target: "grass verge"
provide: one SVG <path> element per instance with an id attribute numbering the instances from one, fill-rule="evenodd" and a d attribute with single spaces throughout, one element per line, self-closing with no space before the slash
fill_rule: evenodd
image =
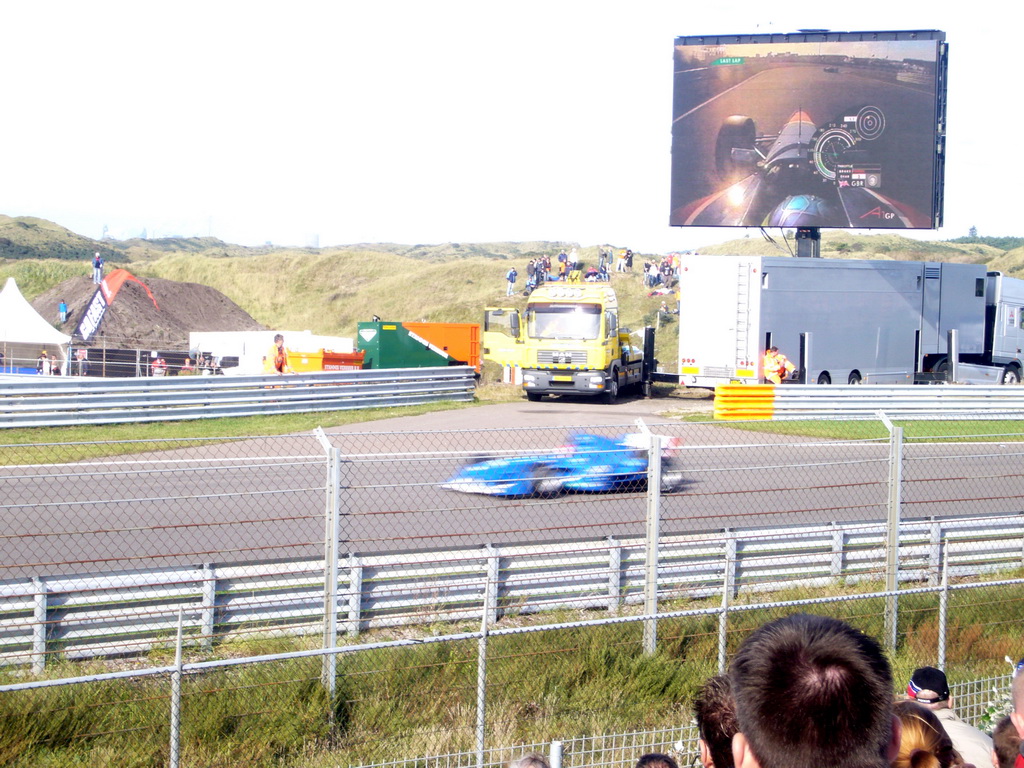
<path id="1" fill-rule="evenodd" d="M 232 668 L 185 678 L 182 708 L 182 764 L 210 766 L 305 766 L 309 768 L 387 762 L 401 758 L 469 751 L 474 748 L 478 643 L 473 639 L 387 649 L 371 648 L 338 656 L 336 700 L 329 702 L 320 681 L 321 660 L 305 659 Z M 487 741 L 491 747 L 662 727 L 689 722 L 691 697 L 704 679 L 717 672 L 718 625 L 716 616 L 659 620 L 657 654 L 643 655 L 641 622 L 558 629 L 491 637 L 487 652 Z M 3 695 L 0 702 L 0 764 L 15 766 L 147 766 L 167 763 L 170 682 L 168 678 L 88 684 Z M 947 670 L 953 682 L 1007 673 L 1003 656 L 1018 654 L 1024 611 L 1024 587 L 986 587 L 951 594 Z M 901 689 L 915 666 L 935 663 L 938 634 L 937 594 L 904 596 L 899 608 L 899 647 L 892 656 L 895 689 Z M 885 632 L 881 599 L 867 598 L 814 605 L 813 612 L 842 618 L 877 638 Z M 795 610 L 775 607 L 730 615 L 726 638 L 730 656 L 754 627 Z M 772 595 L 780 601 L 863 593 L 880 585 L 866 583 L 854 589 L 792 590 Z M 539 617 L 508 616 L 496 628 L 538 621 L 576 622 L 596 617 L 593 612 L 567 612 Z M 304 649 L 314 640 L 267 639 L 267 650 Z M 713 608 L 718 601 L 679 601 L 665 609 Z M 363 635 L 362 643 L 396 636 L 391 630 Z M 83 667 L 50 670 L 49 675 L 83 674 Z M 260 641 L 248 641 L 242 649 L 247 655 L 260 652 Z M 474 625 L 432 628 L 436 631 L 473 631 Z M 217 655 L 234 653 L 227 641 L 216 648 Z M 7 671 L 0 678 L 9 683 L 16 673 Z M 739 601 L 758 599 L 756 595 L 741 595 Z"/>
<path id="2" fill-rule="evenodd" d="M 223 441 L 248 437 L 309 433 L 317 427 L 330 428 L 468 407 L 497 401 L 478 398 L 475 403 L 447 402 L 389 408 L 332 411 L 304 414 L 283 414 L 184 421 L 4 430 L 0 435 L 0 465 L 59 463 L 101 457 L 180 448 L 185 442 L 195 440 Z"/>

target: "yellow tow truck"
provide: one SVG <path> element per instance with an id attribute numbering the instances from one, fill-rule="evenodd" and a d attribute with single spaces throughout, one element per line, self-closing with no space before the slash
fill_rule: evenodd
<path id="1" fill-rule="evenodd" d="M 599 395 L 609 402 L 613 402 L 624 387 L 643 384 L 647 381 L 644 350 L 632 343 L 630 331 L 619 326 L 617 298 L 613 289 L 606 284 L 578 283 L 550 283 L 539 287 L 530 294 L 523 316 L 515 308 L 486 308 L 482 342 L 485 358 L 520 368 L 523 386 L 529 400 L 538 401 L 545 395 L 560 394 Z M 650 345 L 653 350 L 653 332 L 644 336 L 650 336 Z"/>

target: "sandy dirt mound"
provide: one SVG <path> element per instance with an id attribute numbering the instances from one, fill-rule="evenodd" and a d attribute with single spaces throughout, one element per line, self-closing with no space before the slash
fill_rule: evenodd
<path id="1" fill-rule="evenodd" d="M 158 309 L 141 286 L 132 281 L 126 281 L 105 314 L 99 333 L 90 344 L 77 346 L 104 346 L 137 348 L 188 349 L 188 334 L 192 331 L 249 331 L 266 329 L 235 303 L 213 288 L 193 283 L 183 283 L 154 277 L 142 279 L 154 295 Z M 96 289 L 89 275 L 66 281 L 38 296 L 30 303 L 44 318 L 65 333 L 72 335 Z M 59 305 L 62 299 L 68 304 L 69 316 L 66 324 L 59 323 Z"/>

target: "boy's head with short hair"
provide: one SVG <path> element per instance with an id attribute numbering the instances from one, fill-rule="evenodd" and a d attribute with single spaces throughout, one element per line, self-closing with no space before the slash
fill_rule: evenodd
<path id="1" fill-rule="evenodd" d="M 893 686 L 890 666 L 877 641 L 844 622 L 827 617 L 799 614 L 767 623 L 749 636 L 732 662 L 729 675 L 740 732 L 733 741 L 736 768 L 886 768 L 899 747 L 899 721 L 893 715 Z"/>

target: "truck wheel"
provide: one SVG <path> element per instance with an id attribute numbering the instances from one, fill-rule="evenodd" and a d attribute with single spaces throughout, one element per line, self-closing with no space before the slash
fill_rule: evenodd
<path id="1" fill-rule="evenodd" d="M 1004 367 L 1001 378 L 1001 383 L 1008 385 L 1016 385 L 1021 383 L 1021 372 L 1015 365 L 1008 365 Z"/>
<path id="2" fill-rule="evenodd" d="M 862 384 L 862 379 L 858 371 L 854 371 L 849 374 L 848 383 L 850 385 L 858 385 Z"/>
<path id="3" fill-rule="evenodd" d="M 820 385 L 831 385 L 831 380 L 830 375 L 826 372 L 821 372 L 817 378 L 817 383 Z"/>
<path id="4" fill-rule="evenodd" d="M 538 402 L 542 400 L 543 395 L 539 393 L 533 392 L 526 392 L 528 401 L 533 402 Z"/>
<path id="5" fill-rule="evenodd" d="M 618 371 L 613 371 L 610 377 L 604 393 L 604 400 L 608 403 L 614 403 L 617 398 L 619 389 L 618 380 Z"/>

